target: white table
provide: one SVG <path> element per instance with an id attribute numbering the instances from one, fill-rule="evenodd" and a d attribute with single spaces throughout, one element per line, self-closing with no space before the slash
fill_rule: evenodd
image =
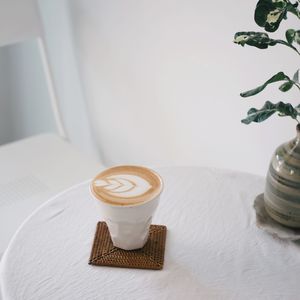
<path id="1" fill-rule="evenodd" d="M 55 134 L 50 134 L 46 133 L 28 138 L 5 145 L 0 145 L 0 250 L 0 259 L 8 244 L 12 236 L 28 215 L 51 197 L 71 186 L 89 178 L 103 166 L 96 161 L 78 151 L 73 145 Z M 0 6 L 3 4 L 0 0 Z"/>
<path id="2" fill-rule="evenodd" d="M 88 182 L 78 185 L 52 199 L 33 213 L 21 227 L 13 239 L 3 258 L 0 276 L 4 300 L 49 300 L 131 299 L 299 299 L 300 291 L 300 244 L 277 240 L 255 226 L 255 215 L 252 205 L 254 197 L 263 191 L 264 179 L 249 174 L 201 168 L 167 168 L 157 170 L 164 177 L 165 189 L 153 223 L 167 225 L 168 229 L 164 269 L 160 271 L 125 269 L 92 266 L 88 264 L 89 257 L 97 221 L 101 218 L 97 204 L 88 194 Z"/>

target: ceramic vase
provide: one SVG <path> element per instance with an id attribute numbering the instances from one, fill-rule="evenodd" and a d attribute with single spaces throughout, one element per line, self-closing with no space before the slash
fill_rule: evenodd
<path id="1" fill-rule="evenodd" d="M 281 224 L 289 227 L 300 228 L 300 123 L 297 126 L 297 134 L 294 139 L 278 147 L 275 152 L 271 160 L 266 180 L 266 183 L 264 195 L 265 208 L 270 217 Z"/>

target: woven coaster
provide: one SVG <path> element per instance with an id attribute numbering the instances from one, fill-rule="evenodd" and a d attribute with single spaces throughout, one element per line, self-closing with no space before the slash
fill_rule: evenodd
<path id="1" fill-rule="evenodd" d="M 167 230 L 166 226 L 160 225 L 150 225 L 149 237 L 147 242 L 144 247 L 140 249 L 127 251 L 113 246 L 107 226 L 105 222 L 98 222 L 93 245 L 90 257 L 89 264 L 99 266 L 106 266 L 128 268 L 148 269 L 159 270 L 163 269 L 165 246 L 166 234 Z"/>

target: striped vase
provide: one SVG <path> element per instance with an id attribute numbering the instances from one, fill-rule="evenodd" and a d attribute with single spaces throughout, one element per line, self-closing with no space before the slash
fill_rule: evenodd
<path id="1" fill-rule="evenodd" d="M 297 126 L 297 136 L 292 140 L 278 147 L 275 152 L 271 160 L 266 180 L 266 183 L 264 195 L 265 208 L 272 219 L 286 226 L 300 228 L 300 123 Z"/>

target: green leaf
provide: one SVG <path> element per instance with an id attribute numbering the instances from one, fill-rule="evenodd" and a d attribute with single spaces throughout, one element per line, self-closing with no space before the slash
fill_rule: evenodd
<path id="1" fill-rule="evenodd" d="M 277 102 L 279 103 L 274 104 L 269 101 L 267 101 L 261 109 L 252 108 L 248 111 L 247 116 L 246 118 L 241 121 L 241 122 L 245 124 L 249 124 L 253 122 L 259 123 L 264 121 L 270 117 L 277 112 L 279 116 L 289 116 L 296 120 L 298 113 L 297 109 L 296 109 L 289 103 Z"/>
<path id="2" fill-rule="evenodd" d="M 282 20 L 287 18 L 287 11 L 295 15 L 300 19 L 300 11 L 297 9 L 298 3 L 293 4 L 287 0 L 259 0 L 256 6 L 254 17 L 255 21 L 257 25 L 264 28 L 268 32 L 273 32 L 277 30 Z"/>
<path id="3" fill-rule="evenodd" d="M 298 44 L 300 44 L 300 32 L 299 30 L 289 29 L 286 32 L 286 39 L 289 44 L 292 45 L 293 41 L 294 42 Z"/>
<path id="4" fill-rule="evenodd" d="M 294 40 L 295 34 L 295 30 L 293 29 L 289 29 L 287 30 L 285 36 L 286 34 L 286 39 L 289 44 L 292 44 Z"/>
<path id="5" fill-rule="evenodd" d="M 298 69 L 293 76 L 293 80 L 295 83 L 299 83 L 299 69 Z"/>
<path id="6" fill-rule="evenodd" d="M 269 38 L 268 34 L 261 32 L 237 32 L 234 37 L 234 42 L 242 46 L 247 45 L 256 47 L 261 49 L 265 49 L 276 44 L 273 40 Z"/>
<path id="7" fill-rule="evenodd" d="M 290 81 L 286 82 L 281 85 L 280 84 L 279 90 L 282 90 L 280 91 L 285 92 L 289 90 L 293 87 L 294 83 L 293 81 Z"/>
<path id="8" fill-rule="evenodd" d="M 300 44 L 300 30 L 296 30 L 298 31 L 295 31 L 294 41 L 298 44 Z"/>
<path id="9" fill-rule="evenodd" d="M 287 11 L 295 15 L 296 16 L 300 19 L 300 11 L 297 9 L 298 3 L 293 4 L 289 3 L 287 5 Z"/>
<path id="10" fill-rule="evenodd" d="M 300 104 L 295 107 L 295 108 L 299 116 L 300 114 Z"/>
<path id="11" fill-rule="evenodd" d="M 267 87 L 267 85 L 271 84 L 272 83 L 284 80 L 286 80 L 290 81 L 289 77 L 282 72 L 279 72 L 273 76 L 262 85 L 258 87 L 242 93 L 239 95 L 242 97 L 247 97 L 255 95 L 259 93 Z"/>
<path id="12" fill-rule="evenodd" d="M 287 7 L 287 1 L 283 0 L 279 2 L 274 2 L 271 0 L 259 0 L 256 6 L 254 18 L 258 26 L 263 27 L 264 27 L 266 31 L 271 32 L 273 32 L 277 30 L 281 22 L 285 17 L 286 19 Z"/>
<path id="13" fill-rule="evenodd" d="M 250 31 L 252 32 L 237 32 L 234 37 L 234 43 L 236 43 L 242 46 L 247 45 L 256 47 L 260 49 L 265 49 L 269 47 L 270 46 L 274 46 L 277 44 L 282 44 L 291 48 L 299 54 L 298 50 L 293 46 L 287 42 L 283 40 L 275 40 L 270 38 L 267 33 L 261 32 L 254 32 Z M 300 39 L 300 34 L 299 36 L 299 41 Z"/>

